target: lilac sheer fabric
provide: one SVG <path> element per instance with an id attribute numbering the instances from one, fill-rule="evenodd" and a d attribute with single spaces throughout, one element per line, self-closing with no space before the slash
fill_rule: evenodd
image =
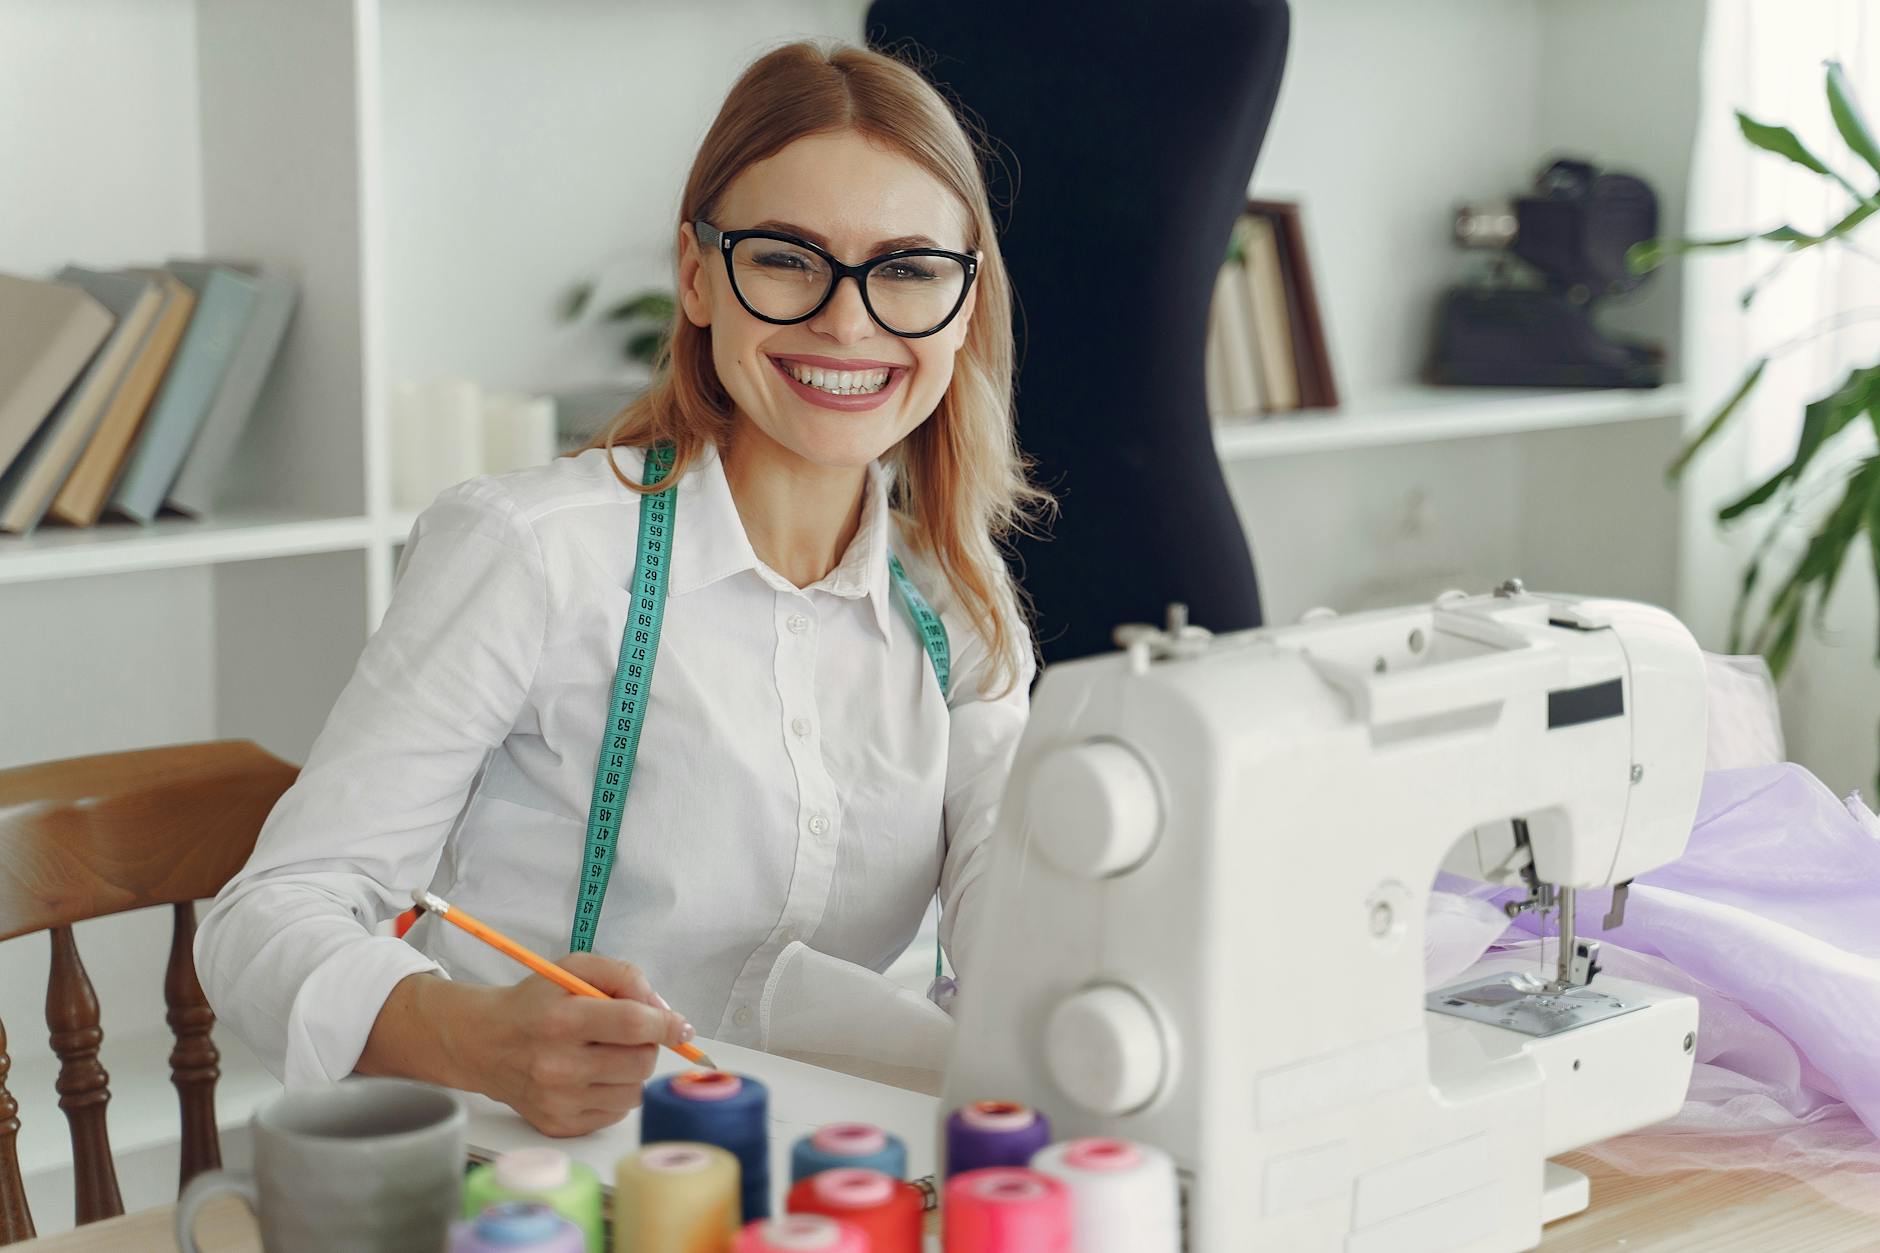
<path id="1" fill-rule="evenodd" d="M 1783 763 L 1707 773 L 1691 837 L 1683 857 L 1634 881 L 1623 925 L 1608 933 L 1600 926 L 1611 891 L 1582 891 L 1578 915 L 1581 933 L 1603 941 L 1602 968 L 1610 974 L 1688 992 L 1701 1003 L 1693 1082 L 1680 1115 L 1646 1130 L 1586 1149 L 1627 1173 L 1746 1167 L 1777 1170 L 1807 1181 L 1840 1203 L 1880 1214 L 1880 885 L 1880 822 L 1856 795 L 1842 802 L 1801 766 Z M 1554 941 L 1540 938 L 1533 914 L 1507 925 L 1498 906 L 1523 894 L 1443 874 L 1438 876 L 1427 917 L 1426 972 L 1432 987 L 1459 981 L 1484 954 L 1524 950 L 1552 966 Z"/>

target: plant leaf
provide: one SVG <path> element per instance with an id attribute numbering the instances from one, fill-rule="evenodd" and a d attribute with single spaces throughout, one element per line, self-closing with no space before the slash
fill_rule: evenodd
<path id="1" fill-rule="evenodd" d="M 1866 523 L 1866 529 L 1876 588 L 1880 590 L 1880 488 L 1873 492 L 1869 501 Z M 1880 636 L 1876 638 L 1876 663 L 1880 663 Z M 1880 425 L 1880 418 L 1876 418 L 1876 423 Z"/>
<path id="2" fill-rule="evenodd" d="M 1785 468 L 1744 496 L 1719 510 L 1717 517 L 1719 522 L 1729 522 L 1765 503 L 1775 495 L 1788 480 L 1788 472 Z"/>
<path id="3" fill-rule="evenodd" d="M 671 293 L 655 289 L 641 292 L 613 306 L 603 316 L 606 321 L 622 321 L 636 319 L 668 321 L 676 314 L 676 299 Z"/>
<path id="4" fill-rule="evenodd" d="M 656 360 L 665 336 L 664 330 L 648 330 L 636 334 L 629 339 L 625 348 L 625 355 L 630 359 L 651 365 Z"/>
<path id="5" fill-rule="evenodd" d="M 1739 109 L 1735 114 L 1742 134 L 1753 145 L 1786 158 L 1819 174 L 1831 176 L 1829 168 L 1802 144 L 1798 137 L 1788 128 L 1757 122 Z"/>
<path id="6" fill-rule="evenodd" d="M 1719 511 L 1718 520 L 1726 523 L 1764 504 L 1787 483 L 1798 482 L 1821 447 L 1842 430 L 1863 411 L 1871 412 L 1876 402 L 1880 402 L 1880 366 L 1851 371 L 1840 389 L 1806 406 L 1796 452 L 1790 463 L 1752 491 Z"/>
<path id="7" fill-rule="evenodd" d="M 1877 144 L 1854 97 L 1841 63 L 1831 59 L 1827 64 L 1826 87 L 1830 110 L 1838 130 L 1850 149 L 1862 158 L 1876 173 L 1880 173 L 1880 144 Z"/>
<path id="8" fill-rule="evenodd" d="M 1699 435 L 1690 441 L 1667 469 L 1667 480 L 1676 481 L 1697 452 L 1720 431 L 1729 418 L 1743 402 L 1759 381 L 1768 362 L 1767 357 L 1758 359 L 1732 395 L 1707 423 Z"/>
<path id="9" fill-rule="evenodd" d="M 1839 576 L 1848 563 L 1846 557 L 1855 537 L 1860 533 L 1867 511 L 1868 497 L 1880 480 L 1880 456 L 1865 459 L 1847 482 L 1841 499 L 1816 531 L 1798 568 L 1801 578 L 1818 582 L 1820 586 L 1816 610 L 1817 626 L 1821 624 Z"/>
<path id="10" fill-rule="evenodd" d="M 563 321 L 572 321 L 580 317 L 594 293 L 594 285 L 590 282 L 581 282 L 571 287 L 564 293 L 561 304 L 560 315 Z"/>
<path id="11" fill-rule="evenodd" d="M 1760 123 L 1738 109 L 1736 116 L 1743 135 L 1753 145 L 1786 158 L 1814 172 L 1832 179 L 1850 193 L 1857 202 L 1864 202 L 1870 198 L 1810 151 L 1789 128 Z"/>
<path id="12" fill-rule="evenodd" d="M 1774 638 L 1762 652 L 1773 678 L 1779 681 L 1783 675 L 1791 657 L 1802 619 L 1804 605 L 1799 603 L 1788 612 Z"/>
<path id="13" fill-rule="evenodd" d="M 1796 508 L 1795 500 L 1791 498 L 1767 528 L 1758 543 L 1745 570 L 1731 616 L 1728 647 L 1731 652 L 1744 651 L 1745 623 L 1753 592 L 1759 581 L 1761 566 L 1784 531 Z"/>

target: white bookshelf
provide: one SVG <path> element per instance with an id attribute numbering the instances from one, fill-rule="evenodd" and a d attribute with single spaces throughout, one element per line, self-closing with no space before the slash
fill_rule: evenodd
<path id="1" fill-rule="evenodd" d="M 309 554 L 365 549 L 377 535 L 367 517 L 329 518 L 253 509 L 231 509 L 203 519 L 164 518 L 151 525 L 105 523 L 94 529 L 45 528 L 0 547 L 0 585 L 191 567 Z"/>
<path id="2" fill-rule="evenodd" d="M 1366 397 L 1335 409 L 1269 415 L 1223 414 L 1215 417 L 1215 444 L 1223 463 L 1261 458 L 1548 431 L 1640 421 L 1680 420 L 1686 408 L 1683 387 L 1672 384 L 1649 390 L 1567 390 L 1499 388 L 1407 387 Z"/>

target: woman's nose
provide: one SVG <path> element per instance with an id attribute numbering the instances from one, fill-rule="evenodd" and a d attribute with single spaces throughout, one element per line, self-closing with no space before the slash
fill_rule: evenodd
<path id="1" fill-rule="evenodd" d="M 859 280 L 846 275 L 837 281 L 836 289 L 825 306 L 811 321 L 812 329 L 840 343 L 853 343 L 867 338 L 874 333 L 874 326 L 862 297 Z"/>

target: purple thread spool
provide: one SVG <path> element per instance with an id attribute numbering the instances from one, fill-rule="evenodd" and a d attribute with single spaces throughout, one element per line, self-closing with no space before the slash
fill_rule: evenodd
<path id="1" fill-rule="evenodd" d="M 1026 1105 L 1005 1101 L 976 1101 L 952 1112 L 947 1122 L 945 1171 L 947 1179 L 964 1171 L 998 1166 L 1027 1167 L 1033 1154 L 1050 1143 L 1050 1127 L 1046 1116 Z"/>

